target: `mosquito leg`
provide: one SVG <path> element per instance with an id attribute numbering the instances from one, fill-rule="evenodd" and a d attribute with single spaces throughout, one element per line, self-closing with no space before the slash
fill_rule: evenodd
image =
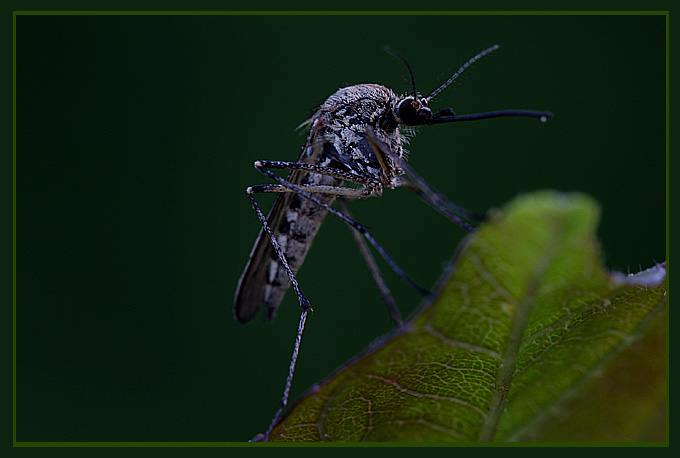
<path id="1" fill-rule="evenodd" d="M 300 318 L 298 329 L 296 336 L 293 353 L 291 359 L 284 389 L 284 392 L 277 411 L 265 433 L 263 440 L 268 441 L 271 432 L 279 420 L 287 404 L 289 396 L 296 364 L 298 357 L 301 344 L 302 336 L 304 330 L 309 309 L 303 309 Z"/>
<path id="2" fill-rule="evenodd" d="M 354 239 L 358 246 L 361 253 L 382 296 L 388 310 L 389 315 L 397 327 L 401 326 L 403 322 L 401 315 L 396 305 L 389 289 L 382 277 L 379 268 L 364 239 L 359 232 L 350 225 L 348 225 Z M 351 219 L 351 215 L 347 209 L 344 200 L 340 199 L 337 202 L 340 211 Z"/>
<path id="3" fill-rule="evenodd" d="M 462 218 L 454 212 L 450 211 L 447 204 L 449 203 L 444 196 L 435 190 L 413 172 L 411 168 L 407 166 L 405 169 L 410 178 L 413 179 L 415 187 L 409 186 L 409 188 L 415 191 L 417 195 L 423 199 L 427 203 L 442 214 L 464 229 L 469 232 L 473 232 L 476 230 Z"/>
<path id="4" fill-rule="evenodd" d="M 296 192 L 300 195 L 311 200 L 324 208 L 329 212 L 344 221 L 362 234 L 375 248 L 395 272 L 409 285 L 424 295 L 430 295 L 429 291 L 420 286 L 405 273 L 385 250 L 370 233 L 366 227 L 354 220 L 348 217 L 336 209 L 322 202 L 310 193 L 306 192 L 303 187 L 292 183 L 280 177 L 264 167 L 263 161 L 255 161 L 255 167 L 262 173 L 286 187 Z"/>
<path id="5" fill-rule="evenodd" d="M 308 185 L 293 185 L 283 180 L 283 184 L 273 184 L 253 186 L 247 189 L 247 195 L 271 243 L 290 280 L 302 308 L 301 315 L 283 395 L 276 413 L 265 434 L 255 439 L 267 441 L 272 430 L 279 420 L 288 402 L 293 376 L 299 353 L 303 333 L 308 313 L 311 308 L 309 301 L 304 294 L 295 277 L 280 244 L 276 238 L 261 208 L 254 197 L 254 193 L 270 193 L 295 192 L 310 198 L 318 204 L 328 207 L 310 194 L 317 193 L 331 194 L 353 198 L 375 195 L 375 188 L 368 187 L 361 189 L 349 188 L 338 186 Z M 275 162 L 276 168 L 287 168 L 295 170 L 301 169 L 315 173 L 326 172 L 325 168 L 319 167 L 308 168 L 308 164 Z M 358 182 L 360 177 L 343 173 L 337 178 L 352 179 Z M 397 310 L 393 307 L 397 314 L 390 312 L 397 323 L 402 322 Z M 279 178 L 269 170 L 257 168 L 267 175 L 273 175 L 274 180 Z M 343 215 L 338 214 L 346 220 L 351 220 Z M 333 213 L 339 213 L 334 209 L 329 207 Z M 271 162 L 266 164 L 272 166 Z"/>
<path id="6" fill-rule="evenodd" d="M 462 214 L 471 219 L 477 219 L 473 213 L 463 209 L 449 202 L 444 195 L 440 193 L 433 188 L 423 179 L 403 160 L 391 151 L 388 145 L 378 138 L 373 129 L 369 126 L 366 131 L 368 137 L 375 151 L 377 156 L 382 156 L 389 157 L 396 165 L 404 170 L 409 180 L 401 178 L 393 179 L 392 186 L 405 186 L 412 190 L 427 203 L 445 216 L 464 229 L 469 232 L 474 232 L 474 228 L 467 223 L 460 215 Z"/>
<path id="7" fill-rule="evenodd" d="M 317 185 L 301 185 L 299 187 L 308 193 L 323 194 L 329 194 L 351 198 L 368 197 L 372 195 L 371 190 L 345 187 L 339 186 Z M 267 184 L 263 185 L 257 185 L 247 188 L 253 193 L 283 193 L 288 192 L 297 193 L 297 191 L 283 185 L 277 184 Z"/>
<path id="8" fill-rule="evenodd" d="M 304 294 L 298 283 L 292 270 L 289 265 L 282 248 L 267 221 L 267 219 L 253 195 L 253 188 L 248 188 L 247 193 L 248 197 L 255 212 L 269 238 L 271 243 L 291 282 L 291 284 L 298 298 L 300 305 L 304 311 L 312 307 Z"/>
<path id="9" fill-rule="evenodd" d="M 411 180 L 406 178 L 399 177 L 395 179 L 395 187 L 402 186 L 406 187 L 415 193 L 424 200 L 426 200 L 425 194 L 437 194 L 441 197 L 436 200 L 439 202 L 452 213 L 460 216 L 468 220 L 479 222 L 483 221 L 485 218 L 481 215 L 452 203 L 442 194 L 435 190 L 423 179 L 407 164 L 405 171 L 412 176 L 417 176 L 420 182 L 429 188 L 429 192 L 427 193 Z"/>
<path id="10" fill-rule="evenodd" d="M 294 162 L 276 161 L 266 161 L 262 160 L 255 163 L 261 167 L 266 169 L 299 170 L 323 175 L 361 184 L 367 184 L 371 179 L 354 173 L 348 172 L 333 168 L 314 164 Z"/>
<path id="11" fill-rule="evenodd" d="M 299 324 L 282 398 L 276 413 L 264 435 L 259 435 L 254 440 L 261 441 L 267 441 L 273 429 L 280 419 L 287 405 L 302 338 L 310 305 L 289 265 L 282 248 L 275 236 L 253 194 L 261 192 L 295 192 L 325 208 L 348 224 L 355 231 L 359 232 L 371 242 L 400 277 L 417 290 L 424 294 L 429 295 L 428 291 L 418 285 L 406 275 L 396 263 L 375 240 L 365 227 L 342 213 L 317 199 L 313 194 L 321 192 L 349 197 L 367 197 L 371 195 L 379 195 L 375 188 L 367 187 L 363 189 L 346 188 L 338 186 L 295 185 L 266 169 L 265 166 L 273 164 L 259 161 L 254 164 L 259 171 L 280 183 L 279 185 L 264 185 L 249 187 L 246 193 L 278 257 L 287 273 L 302 308 Z M 327 174 L 325 168 L 319 166 L 309 170 L 305 164 L 289 163 L 276 163 L 280 168 L 301 169 L 316 173 Z M 397 318 L 396 322 L 400 324 L 401 320 L 397 309 L 393 306 Z M 350 180 L 349 175 L 341 174 L 338 178 Z M 395 318 L 391 309 L 390 314 Z M 359 178 L 352 175 L 352 179 Z M 364 250 L 368 251 L 363 243 Z M 353 181 L 361 183 L 358 179 Z"/>
<path id="12" fill-rule="evenodd" d="M 470 219 L 481 220 L 482 218 L 466 209 L 463 209 L 449 202 L 444 195 L 436 191 L 426 182 L 416 174 L 410 166 L 404 167 L 402 162 L 402 166 L 410 180 L 399 180 L 396 186 L 404 186 L 412 191 L 432 207 L 468 232 L 475 232 L 474 228 L 464 220 L 461 216 Z"/>
<path id="13" fill-rule="evenodd" d="M 281 247 L 268 223 L 266 218 L 253 195 L 253 190 L 249 187 L 247 195 L 264 229 L 269 237 L 271 243 L 279 259 L 287 273 L 302 309 L 293 351 L 286 380 L 284 391 L 279 407 L 263 439 L 267 441 L 274 426 L 279 420 L 288 402 L 289 395 L 295 368 L 297 361 L 308 312 L 311 308 L 310 302 L 305 296 L 294 275 L 285 256 Z"/>

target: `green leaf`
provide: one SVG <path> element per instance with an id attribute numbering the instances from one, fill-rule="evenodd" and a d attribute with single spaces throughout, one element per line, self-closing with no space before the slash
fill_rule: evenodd
<path id="1" fill-rule="evenodd" d="M 532 439 L 551 442 L 558 441 L 602 442 L 607 441 L 666 442 L 666 436 L 666 313 L 656 315 L 641 340 L 630 346 L 604 367 L 602 373 L 588 381 L 582 389 L 558 408 L 546 412 L 544 420 L 535 431 L 525 430 L 523 440 Z"/>
<path id="2" fill-rule="evenodd" d="M 588 400 L 579 404 L 578 397 L 644 330 L 647 324 L 665 308 L 665 264 L 634 276 L 607 273 L 602 266 L 599 245 L 594 235 L 599 217 L 597 204 L 585 195 L 544 192 L 519 197 L 466 239 L 449 272 L 442 278 L 433 299 L 422 306 L 406 324 L 383 338 L 304 395 L 272 431 L 270 441 L 485 441 L 530 440 L 546 432 L 548 440 L 580 440 L 556 429 L 555 412 L 572 402 L 581 413 Z M 662 353 L 646 356 L 657 361 L 665 380 L 665 359 Z M 590 427 L 591 440 L 624 440 L 628 438 L 597 437 L 597 425 Z M 652 414 L 623 411 L 643 423 Z M 618 398 L 604 396 L 603 404 L 616 404 Z"/>

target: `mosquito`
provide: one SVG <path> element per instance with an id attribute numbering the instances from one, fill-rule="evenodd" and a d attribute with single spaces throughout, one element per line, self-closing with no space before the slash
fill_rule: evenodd
<path id="1" fill-rule="evenodd" d="M 500 47 L 495 45 L 480 52 L 470 59 L 443 84 L 428 96 L 423 98 L 417 91 L 413 71 L 404 58 L 393 50 L 387 49 L 405 63 L 410 75 L 412 92 L 399 96 L 389 88 L 375 84 L 360 84 L 339 89 L 317 108 L 305 125 L 309 126 L 308 136 L 296 161 L 255 161 L 255 168 L 277 183 L 247 187 L 247 196 L 262 226 L 244 271 L 239 280 L 234 300 L 234 316 L 237 323 L 246 324 L 263 308 L 266 321 L 272 319 L 287 290 L 292 286 L 301 307 L 301 313 L 283 394 L 277 411 L 266 432 L 252 440 L 266 441 L 286 408 L 307 317 L 312 308 L 294 274 L 301 266 L 326 214 L 331 213 L 349 226 L 396 326 L 401 326 L 402 318 L 366 242 L 370 243 L 386 262 L 404 281 L 423 294 L 430 294 L 409 277 L 363 225 L 352 218 L 345 204 L 346 200 L 381 196 L 384 188 L 407 187 L 442 214 L 467 231 L 474 231 L 470 223 L 476 218 L 472 213 L 451 203 L 417 174 L 405 161 L 406 155 L 405 144 L 417 126 L 430 125 L 512 116 L 538 118 L 544 122 L 553 115 L 547 111 L 505 110 L 457 116 L 452 108 L 446 108 L 433 113 L 429 106 L 430 101 L 460 76 L 471 64 Z M 266 217 L 254 196 L 260 193 L 277 193 L 278 197 Z M 276 169 L 290 171 L 285 179 L 274 173 Z"/>

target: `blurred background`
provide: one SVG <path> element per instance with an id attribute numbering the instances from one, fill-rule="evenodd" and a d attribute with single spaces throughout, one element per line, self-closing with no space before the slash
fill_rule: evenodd
<path id="1" fill-rule="evenodd" d="M 246 186 L 268 182 L 252 165 L 256 159 L 295 160 L 306 135 L 295 130 L 316 105 L 341 86 L 371 82 L 407 93 L 411 88 L 406 67 L 382 49 L 387 44 L 402 53 L 414 69 L 418 90 L 428 95 L 475 53 L 497 43 L 501 48 L 474 65 L 430 104 L 435 109 L 453 107 L 459 115 L 498 109 L 550 109 L 556 116 L 544 125 L 535 119 L 507 118 L 421 128 L 410 144 L 410 165 L 454 203 L 481 213 L 502 205 L 520 193 L 541 189 L 586 192 L 602 204 L 601 242 L 606 267 L 631 273 L 665 260 L 666 186 L 665 115 L 665 16 L 17 16 L 16 21 L 16 232 L 17 441 L 244 441 L 265 430 L 279 403 L 299 316 L 296 297 L 288 293 L 275 320 L 266 324 L 260 316 L 244 327 L 233 322 L 231 307 L 235 287 L 260 227 L 245 195 Z M 291 397 L 295 398 L 392 327 L 375 286 L 345 225 L 328 217 L 298 277 L 315 310 L 308 322 Z M 350 203 L 352 212 L 419 283 L 431 288 L 465 233 L 406 190 L 387 191 L 382 198 Z M 410 315 L 422 299 L 382 264 L 383 271 L 404 316 Z M 261 205 L 268 209 L 274 196 L 260 196 Z"/>

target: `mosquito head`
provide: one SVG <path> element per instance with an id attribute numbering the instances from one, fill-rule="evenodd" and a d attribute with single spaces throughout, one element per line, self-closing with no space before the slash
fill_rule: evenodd
<path id="1" fill-rule="evenodd" d="M 449 85 L 467 68 L 473 63 L 485 55 L 497 49 L 499 45 L 495 45 L 477 54 L 469 60 L 453 75 L 441 86 L 437 89 L 428 97 L 420 97 L 417 92 L 414 75 L 410 66 L 404 57 L 392 48 L 386 47 L 386 51 L 392 54 L 401 60 L 407 68 L 411 79 L 412 89 L 412 93 L 402 98 L 394 109 L 394 116 L 397 123 L 403 124 L 409 126 L 415 126 L 431 124 L 434 119 L 453 114 L 453 109 L 446 109 L 439 112 L 433 116 L 431 110 L 428 106 L 431 99 Z"/>
<path id="2" fill-rule="evenodd" d="M 433 114 L 427 104 L 427 100 L 424 98 L 420 98 L 417 96 L 406 96 L 397 104 L 394 115 L 397 122 L 408 126 L 415 126 L 427 124 Z"/>
<path id="3" fill-rule="evenodd" d="M 391 53 L 399 58 L 408 68 L 412 84 L 413 92 L 401 98 L 393 109 L 394 122 L 410 126 L 428 125 L 510 116 L 531 117 L 538 118 L 543 122 L 552 116 L 551 112 L 524 110 L 504 110 L 460 116 L 455 114 L 454 110 L 450 108 L 443 109 L 433 114 L 428 106 L 431 99 L 441 92 L 453 82 L 464 71 L 475 62 L 490 53 L 498 49 L 499 45 L 494 45 L 478 53 L 464 64 L 442 85 L 427 97 L 420 97 L 416 91 L 415 80 L 411 69 L 405 58 L 391 48 L 385 48 Z"/>

